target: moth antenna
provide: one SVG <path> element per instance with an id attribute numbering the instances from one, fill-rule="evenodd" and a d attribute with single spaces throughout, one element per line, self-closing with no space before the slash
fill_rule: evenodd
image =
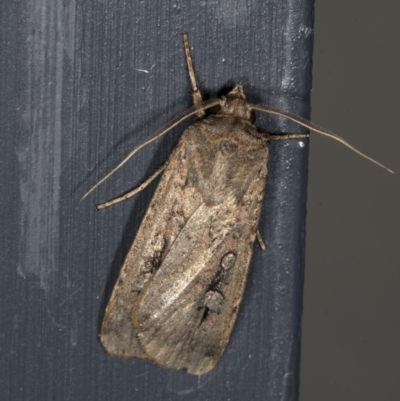
<path id="1" fill-rule="evenodd" d="M 350 149 L 364 158 L 386 170 L 394 175 L 394 171 L 367 155 L 360 151 L 338 135 L 329 130 L 323 128 L 300 116 L 290 112 L 281 110 L 274 107 L 261 104 L 248 104 L 252 109 L 271 114 L 279 115 L 297 123 L 300 125 L 313 131 L 331 138 L 341 143 Z"/>
<path id="2" fill-rule="evenodd" d="M 220 99 L 213 99 L 208 101 L 203 102 L 198 106 L 194 106 L 185 111 L 181 113 L 171 120 L 168 124 L 151 136 L 145 140 L 131 151 L 120 163 L 105 176 L 93 186 L 90 190 L 85 193 L 81 199 L 81 201 L 83 200 L 93 191 L 120 168 L 136 153 L 141 149 L 162 136 L 189 117 L 199 113 L 200 111 L 206 110 L 220 104 Z"/>
<path id="3" fill-rule="evenodd" d="M 126 193 L 122 195 L 105 202 L 96 205 L 97 209 L 99 210 L 113 205 L 128 199 L 145 189 L 148 185 L 152 182 L 165 170 L 168 165 L 168 161 L 167 161 L 160 167 L 148 178 L 141 184 L 137 187 Z"/>

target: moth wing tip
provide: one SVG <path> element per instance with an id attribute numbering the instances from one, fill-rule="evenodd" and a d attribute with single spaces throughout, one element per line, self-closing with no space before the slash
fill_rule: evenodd
<path id="1" fill-rule="evenodd" d="M 200 376 L 208 373 L 214 368 L 218 361 L 212 358 L 205 358 L 199 365 L 198 363 L 194 366 L 189 366 L 187 369 L 187 373 L 198 376 Z"/>

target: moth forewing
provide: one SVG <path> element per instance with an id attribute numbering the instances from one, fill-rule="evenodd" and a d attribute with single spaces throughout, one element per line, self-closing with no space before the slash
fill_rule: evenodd
<path id="1" fill-rule="evenodd" d="M 176 171 L 170 168 L 165 170 L 152 199 L 163 199 L 163 203 L 150 204 L 122 267 L 105 312 L 100 339 L 107 352 L 117 356 L 126 357 L 136 357 L 145 358 L 146 356 L 138 339 L 137 332 L 132 320 L 133 314 L 138 296 L 151 277 L 153 273 L 160 265 L 163 257 L 185 221 L 190 210 L 185 211 L 179 203 L 180 199 L 190 196 L 189 189 L 185 184 L 187 173 L 187 167 L 183 158 L 182 145 L 178 144 L 169 157 L 169 161 L 173 161 L 180 174 L 176 176 Z M 169 232 L 169 243 L 163 243 L 164 232 Z M 175 214 L 175 218 L 167 220 L 171 213 Z M 157 237 L 158 232 L 162 234 Z"/>
<path id="2" fill-rule="evenodd" d="M 228 341 L 242 298 L 258 225 L 265 185 L 268 150 L 256 129 L 247 121 L 234 115 L 222 113 L 197 122 L 186 130 L 168 160 L 168 164 L 125 261 L 105 313 L 101 336 L 101 341 L 108 352 L 120 356 L 134 356 L 151 360 L 163 366 L 178 369 L 187 369 L 188 373 L 201 375 L 213 368 L 222 354 Z"/>

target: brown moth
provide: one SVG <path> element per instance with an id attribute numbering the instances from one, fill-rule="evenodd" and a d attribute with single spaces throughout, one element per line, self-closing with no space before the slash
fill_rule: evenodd
<path id="1" fill-rule="evenodd" d="M 266 106 L 248 104 L 241 85 L 236 85 L 226 97 L 203 103 L 196 84 L 187 37 L 184 33 L 184 44 L 195 107 L 175 119 L 165 128 L 131 152 L 118 166 L 86 194 L 90 192 L 130 158 L 135 152 L 191 115 L 203 116 L 204 110 L 218 106 L 217 112 L 199 120 L 185 130 L 166 163 L 138 188 L 120 197 L 97 206 L 103 208 L 128 198 L 144 188 L 159 174 L 163 174 L 131 247 L 126 257 L 105 312 L 100 339 L 107 352 L 118 357 L 136 357 L 149 360 L 168 368 L 186 369 L 189 374 L 201 375 L 211 370 L 219 360 L 228 342 L 242 299 L 254 243 L 256 237 L 264 249 L 258 227 L 267 174 L 268 149 L 265 142 L 274 139 L 305 138 L 308 134 L 271 136 L 257 131 L 253 123 L 255 110 L 282 115 L 304 126 L 340 141 L 353 149 L 344 140 L 296 115 Z"/>

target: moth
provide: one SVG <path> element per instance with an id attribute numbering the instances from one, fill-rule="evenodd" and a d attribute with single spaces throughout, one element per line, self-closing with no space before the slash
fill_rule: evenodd
<path id="1" fill-rule="evenodd" d="M 263 105 L 247 104 L 242 85 L 237 85 L 224 97 L 204 103 L 196 83 L 187 35 L 183 34 L 184 49 L 193 91 L 194 106 L 136 148 L 113 170 L 90 190 L 84 197 L 118 169 L 141 148 L 162 135 L 189 116 L 197 115 L 200 119 L 186 129 L 165 164 L 141 185 L 129 193 L 97 206 L 103 208 L 128 198 L 144 188 L 159 174 L 163 174 L 120 272 L 105 312 L 100 338 L 102 345 L 109 354 L 120 357 L 135 357 L 149 360 L 167 368 L 186 369 L 189 374 L 201 375 L 211 370 L 219 360 L 228 342 L 242 299 L 255 240 L 265 249 L 258 227 L 266 182 L 268 155 L 267 141 L 308 137 L 308 134 L 273 136 L 258 132 L 254 125 L 254 110 L 278 114 L 320 133 L 332 137 L 371 160 L 335 134 L 291 113 Z M 205 117 L 205 109 L 217 109 L 215 113 Z"/>

